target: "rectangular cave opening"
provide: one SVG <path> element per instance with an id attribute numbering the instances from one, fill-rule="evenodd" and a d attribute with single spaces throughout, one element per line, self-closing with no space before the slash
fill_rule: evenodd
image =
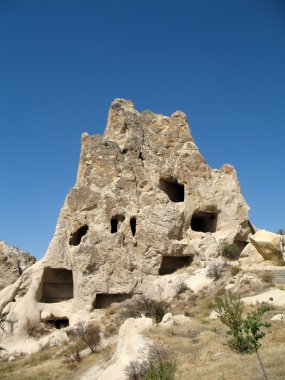
<path id="1" fill-rule="evenodd" d="M 73 298 L 73 281 L 72 270 L 65 269 L 61 268 L 51 268 L 49 267 L 44 269 L 41 293 L 40 302 L 49 303 L 62 302 L 60 301 L 68 300 Z"/>
<path id="2" fill-rule="evenodd" d="M 162 256 L 162 259 L 161 264 L 159 270 L 159 275 L 163 275 L 170 274 L 181 268 L 191 265 L 193 258 L 192 256 Z"/>
<path id="3" fill-rule="evenodd" d="M 94 302 L 94 309 L 102 309 L 110 307 L 112 303 L 116 302 L 117 303 L 122 302 L 128 299 L 132 298 L 133 294 L 127 293 L 118 293 L 114 294 L 104 293 L 98 293 Z"/>
<path id="4" fill-rule="evenodd" d="M 159 182 L 159 188 L 166 193 L 171 201 L 176 203 L 180 202 L 184 202 L 184 186 L 183 184 L 179 184 L 177 179 L 175 178 L 161 178 Z"/>
<path id="5" fill-rule="evenodd" d="M 212 232 L 210 233 L 216 232 L 217 224 L 217 213 L 207 212 L 194 212 L 194 213 L 191 220 L 191 228 L 193 231 L 204 232 Z"/>

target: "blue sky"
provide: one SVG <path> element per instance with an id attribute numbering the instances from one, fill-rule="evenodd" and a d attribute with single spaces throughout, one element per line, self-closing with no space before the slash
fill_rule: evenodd
<path id="1" fill-rule="evenodd" d="M 284 156 L 285 136 L 285 3 L 281 0 L 119 0 L 94 1 L 74 0 L 0 0 L 0 129 L 1 133 L 0 168 L 1 175 L 0 198 L 0 238 L 39 257 L 43 255 L 53 234 L 60 209 L 69 190 L 75 182 L 80 150 L 81 133 L 100 134 L 104 131 L 110 102 L 117 97 L 134 100 L 137 110 L 150 109 L 155 112 L 169 115 L 179 108 L 187 114 L 195 141 L 211 167 L 219 168 L 225 163 L 232 163 L 237 170 L 243 193 L 251 209 L 250 218 L 253 224 L 272 231 L 285 227 L 285 161 Z"/>

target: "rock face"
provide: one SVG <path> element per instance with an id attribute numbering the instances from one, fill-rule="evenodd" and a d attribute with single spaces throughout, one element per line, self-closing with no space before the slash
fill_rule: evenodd
<path id="1" fill-rule="evenodd" d="M 200 153 L 192 138 L 185 114 L 179 111 L 168 117 L 147 111 L 141 113 L 135 110 L 133 102 L 117 98 L 111 105 L 106 130 L 103 136 L 93 136 L 83 133 L 81 155 L 76 183 L 68 195 L 61 210 L 54 236 L 43 259 L 25 271 L 17 282 L 0 292 L 0 308 L 6 313 L 16 315 L 20 325 L 25 323 L 26 317 L 38 321 L 69 319 L 69 324 L 77 312 L 88 312 L 108 306 L 112 301 L 121 301 L 137 293 L 159 298 L 159 288 L 153 285 L 157 278 L 194 263 L 202 266 L 219 255 L 219 244 L 224 241 L 247 242 L 251 229 L 248 220 L 248 207 L 241 193 L 235 170 L 231 165 L 225 165 L 219 170 L 210 168 Z M 64 302 L 65 316 L 61 310 Z"/>
<path id="2" fill-rule="evenodd" d="M 284 260 L 283 253 L 283 249 L 282 245 L 281 236 L 274 233 L 263 230 L 260 230 L 250 237 L 250 242 L 256 249 L 261 256 L 266 260 L 270 261 L 274 265 L 278 265 L 282 266 L 285 265 Z"/>
<path id="3" fill-rule="evenodd" d="M 20 251 L 17 247 L 11 247 L 7 245 L 4 241 L 0 241 L 0 290 L 13 283 L 20 277 L 24 270 L 30 266 L 35 263 L 36 259 L 27 252 Z"/>

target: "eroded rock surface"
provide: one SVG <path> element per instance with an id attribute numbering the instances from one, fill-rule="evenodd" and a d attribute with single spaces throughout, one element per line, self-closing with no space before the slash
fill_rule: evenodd
<path id="1" fill-rule="evenodd" d="M 12 247 L 7 245 L 4 241 L 0 241 L 0 290 L 13 283 L 20 277 L 24 270 L 30 266 L 35 263 L 36 259 L 27 252 L 21 251 L 16 247 Z"/>
<path id="2" fill-rule="evenodd" d="M 242 195 L 234 168 L 226 163 L 220 170 L 210 168 L 199 151 L 191 135 L 185 114 L 179 111 L 169 117 L 146 111 L 141 113 L 135 110 L 133 102 L 117 98 L 111 105 L 106 130 L 103 136 L 93 136 L 83 133 L 80 160 L 76 183 L 68 195 L 61 210 L 54 236 L 43 259 L 25 271 L 19 280 L 0 292 L 0 309 L 17 320 L 19 328 L 24 325 L 27 318 L 37 321 L 65 318 L 71 323 L 76 320 L 76 313 L 82 313 L 106 307 L 114 301 L 121 301 L 137 294 L 160 298 L 159 291 L 153 285 L 159 277 L 169 274 L 185 266 L 195 265 L 204 267 L 220 254 L 219 245 L 225 241 L 247 242 L 252 229 L 248 220 L 248 207 Z M 67 302 L 68 307 L 61 306 Z"/>

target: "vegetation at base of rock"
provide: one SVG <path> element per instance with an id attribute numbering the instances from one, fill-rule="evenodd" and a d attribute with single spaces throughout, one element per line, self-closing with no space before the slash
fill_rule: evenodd
<path id="1" fill-rule="evenodd" d="M 224 242 L 221 247 L 220 252 L 221 250 L 221 255 L 225 258 L 229 260 L 237 260 L 239 257 L 239 248 L 234 243 L 230 244 L 231 243 Z"/>
<path id="2" fill-rule="evenodd" d="M 74 352 L 68 351 L 65 353 L 64 358 L 62 361 L 63 364 L 67 364 L 69 368 L 73 369 L 77 367 L 77 365 L 81 360 L 80 352 L 77 348 Z"/>
<path id="3" fill-rule="evenodd" d="M 230 269 L 231 275 L 234 276 L 238 274 L 238 272 L 239 274 L 241 270 L 242 269 L 237 266 L 231 266 Z"/>
<path id="4" fill-rule="evenodd" d="M 157 301 L 143 296 L 138 298 L 134 299 L 121 311 L 120 315 L 122 319 L 133 318 L 137 318 L 143 315 L 154 319 L 156 323 L 160 323 L 164 315 L 167 313 L 169 306 L 165 301 Z"/>
<path id="5" fill-rule="evenodd" d="M 221 276 L 222 271 L 224 264 L 223 262 L 216 260 L 217 261 L 212 261 L 209 265 L 207 271 L 207 277 L 212 278 L 213 278 L 216 280 L 218 280 Z"/>
<path id="6" fill-rule="evenodd" d="M 160 343 L 156 343 L 150 347 L 148 356 L 146 360 L 141 362 L 133 361 L 126 367 L 125 372 L 128 380 L 174 380 L 177 367 L 176 360 L 170 350 L 164 345 Z"/>
<path id="7" fill-rule="evenodd" d="M 73 331 L 74 335 L 88 346 L 93 353 L 98 352 L 100 345 L 101 342 L 100 327 L 91 323 L 88 323 L 83 321 L 79 321 L 76 326 L 75 330 Z"/>
<path id="8" fill-rule="evenodd" d="M 33 320 L 29 318 L 27 318 L 26 321 L 26 331 L 28 335 L 33 337 L 37 338 L 46 333 L 48 330 L 47 326 L 44 326 L 43 324 Z"/>
<path id="9" fill-rule="evenodd" d="M 188 287 L 184 280 L 182 280 L 178 282 L 176 286 L 176 293 L 177 295 L 185 293 L 188 289 Z"/>

